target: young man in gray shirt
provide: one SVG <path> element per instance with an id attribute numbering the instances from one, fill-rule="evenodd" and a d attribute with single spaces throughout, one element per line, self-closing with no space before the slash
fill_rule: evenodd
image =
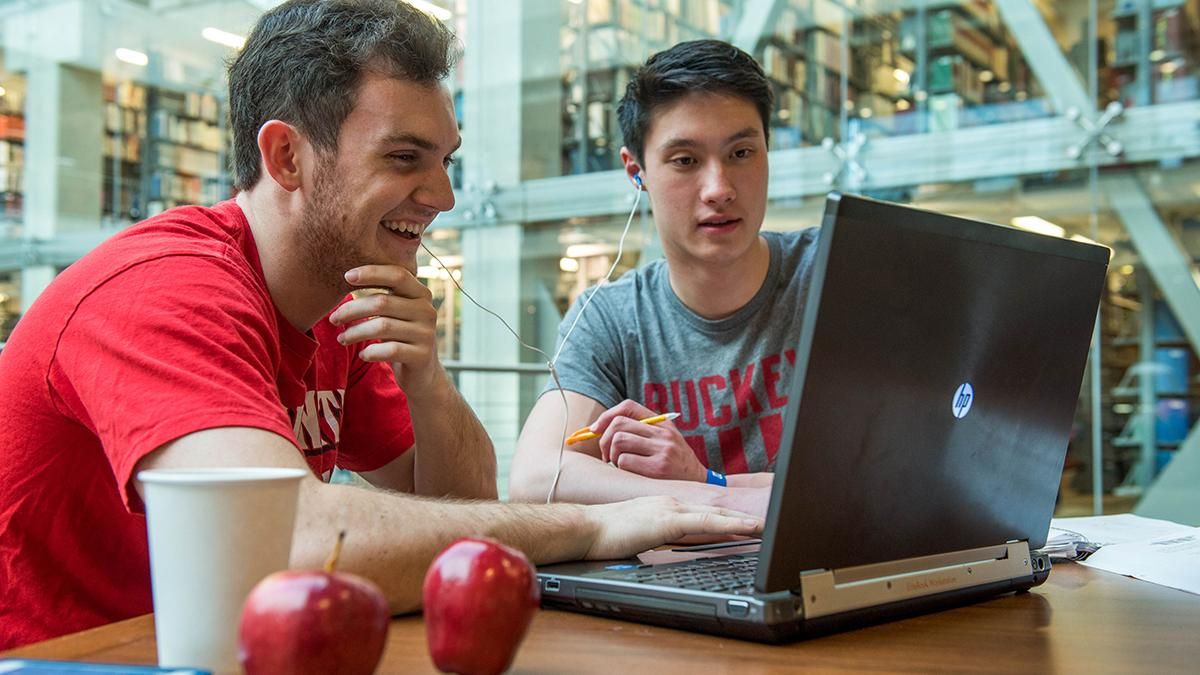
<path id="1" fill-rule="evenodd" d="M 799 331 L 815 247 L 815 230 L 786 233 L 760 233 L 767 201 L 767 154 L 771 91 L 760 67 L 748 54 L 724 42 L 705 40 L 682 43 L 651 58 L 632 78 L 617 111 L 626 143 L 620 152 L 630 181 L 648 193 L 666 258 L 585 293 L 595 295 L 558 360 L 557 369 L 567 401 L 567 430 L 589 426 L 600 438 L 569 446 L 554 495 L 557 500 L 595 503 L 658 494 L 765 515 Z M 514 499 L 545 500 L 555 479 L 564 424 L 562 399 L 550 382 L 525 423 L 512 468 L 511 493 Z M 586 298 L 579 298 L 561 324 L 560 341 L 579 315 Z M 677 419 L 652 426 L 638 421 L 663 412 L 679 412 Z"/>

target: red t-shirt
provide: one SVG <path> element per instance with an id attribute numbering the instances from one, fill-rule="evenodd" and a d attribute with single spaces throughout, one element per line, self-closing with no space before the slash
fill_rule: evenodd
<path id="1" fill-rule="evenodd" d="M 0 357 L 0 408 L 6 415 L 0 431 L 0 650 L 152 611 L 145 519 L 132 475 L 137 460 L 166 443 L 198 430 L 232 426 L 253 427 L 276 433 L 294 443 L 316 475 L 326 478 L 335 466 L 362 472 L 380 468 L 414 445 L 407 402 L 386 364 L 368 364 L 355 357 L 363 345 L 344 347 L 335 338 L 340 329 L 323 319 L 306 335 L 282 318 L 268 293 L 252 233 L 240 208 L 232 200 L 209 208 L 176 208 L 117 234 L 60 274 L 20 321 Z"/>

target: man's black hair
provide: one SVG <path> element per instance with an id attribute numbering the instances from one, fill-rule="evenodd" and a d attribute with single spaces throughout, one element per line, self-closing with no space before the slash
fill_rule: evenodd
<path id="1" fill-rule="evenodd" d="M 738 96 L 754 104 L 762 120 L 764 136 L 769 141 L 769 124 L 773 101 L 773 92 L 761 67 L 749 54 L 730 44 L 717 40 L 697 40 L 680 43 L 651 57 L 632 77 L 618 106 L 617 113 L 625 145 L 639 163 L 643 161 L 644 145 L 653 113 L 658 108 L 693 92 L 704 92 Z"/>

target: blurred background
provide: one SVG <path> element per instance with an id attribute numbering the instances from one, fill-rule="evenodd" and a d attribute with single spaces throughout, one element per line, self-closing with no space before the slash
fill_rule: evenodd
<path id="1" fill-rule="evenodd" d="M 505 336 L 502 326 L 461 297 L 452 280 L 519 329 L 525 341 L 550 351 L 564 310 L 612 265 L 633 194 L 620 172 L 615 106 L 633 69 L 651 54 L 682 40 L 713 37 L 731 41 L 759 58 L 777 92 L 771 132 L 768 230 L 791 230 L 817 224 L 826 192 L 839 189 L 1061 236 L 1099 241 L 1115 251 L 1063 477 L 1059 516 L 1131 511 L 1200 524 L 1194 485 L 1200 478 L 1197 358 L 1200 328 L 1200 0 L 411 0 L 456 31 L 466 50 L 451 82 L 465 145 L 453 170 L 458 206 L 438 219 L 426 239 L 445 267 L 422 257 L 420 274 L 436 294 L 442 357 L 497 443 L 503 492 L 518 429 L 546 378 L 544 359 Z M 223 66 L 271 0 L 0 0 L 0 344 L 49 280 L 109 234 L 179 203 L 211 204 L 231 196 Z M 619 273 L 662 256 L 645 199 L 617 267 Z"/>

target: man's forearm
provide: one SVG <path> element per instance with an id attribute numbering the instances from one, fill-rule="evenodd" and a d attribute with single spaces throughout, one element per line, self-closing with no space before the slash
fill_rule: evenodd
<path id="1" fill-rule="evenodd" d="M 760 473 L 732 474 L 726 476 L 727 485 L 731 487 L 770 487 L 773 483 L 773 473 L 769 472 L 758 472 Z"/>
<path id="2" fill-rule="evenodd" d="M 445 373 L 441 372 L 429 392 L 415 393 L 409 396 L 409 406 L 413 420 L 417 451 L 414 461 L 413 483 L 416 494 L 430 496 L 448 496 L 487 499 L 496 499 L 496 459 L 493 446 L 485 430 L 469 406 L 457 391 Z"/>
<path id="3" fill-rule="evenodd" d="M 686 502 L 701 504 L 716 504 L 723 488 L 690 481 L 653 479 L 616 468 L 593 456 L 567 449 L 563 458 L 563 468 L 555 493 L 555 501 L 571 502 L 588 504 L 607 503 L 649 495 L 671 496 Z M 527 466 L 521 481 L 514 481 L 510 491 L 514 500 L 535 502 L 546 500 L 553 478 L 558 459 L 554 457 L 533 471 Z"/>
<path id="4" fill-rule="evenodd" d="M 339 568 L 370 578 L 381 586 L 394 612 L 411 611 L 419 607 L 423 577 L 434 556 L 458 536 L 492 536 L 525 552 L 535 564 L 583 557 L 595 534 L 595 526 L 585 515 L 582 506 L 574 505 L 535 506 L 502 504 L 497 502 L 460 502 L 429 499 L 350 486 L 322 484 L 315 479 L 306 479 L 302 485 L 290 566 L 298 568 L 317 568 L 326 559 L 340 530 L 348 531 Z"/>

